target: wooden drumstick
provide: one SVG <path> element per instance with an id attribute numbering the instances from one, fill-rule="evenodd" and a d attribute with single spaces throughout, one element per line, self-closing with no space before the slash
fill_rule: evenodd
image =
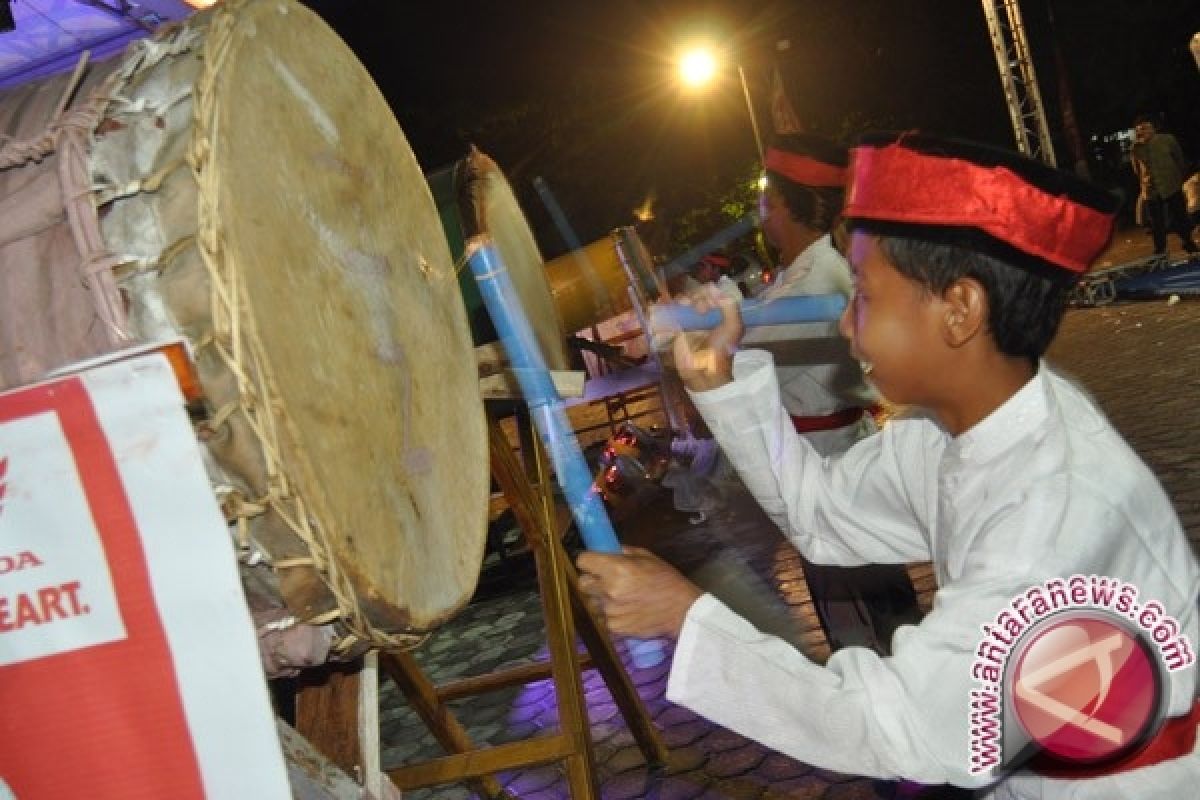
<path id="1" fill-rule="evenodd" d="M 844 311 L 846 304 L 845 298 L 838 294 L 784 297 L 765 302 L 753 300 L 743 301 L 740 306 L 743 325 L 748 328 L 775 325 L 836 321 Z M 702 314 L 688 305 L 668 304 L 655 306 L 652 311 L 655 329 L 666 328 L 685 331 L 710 330 L 721 321 L 720 309 L 712 309 Z"/>
<path id="2" fill-rule="evenodd" d="M 556 478 L 567 500 L 584 543 L 591 551 L 621 553 L 622 548 L 598 493 L 593 488 L 593 479 L 536 340 L 499 253 L 486 236 L 477 236 L 466 244 L 467 260 L 479 286 L 481 295 L 511 362 L 535 426 L 553 464 Z M 661 641 L 630 639 L 626 641 L 633 664 L 643 668 L 658 665 L 666 655 Z"/>

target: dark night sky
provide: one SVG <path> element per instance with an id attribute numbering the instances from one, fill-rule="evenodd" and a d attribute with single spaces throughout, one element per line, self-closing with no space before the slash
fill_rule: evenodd
<path id="1" fill-rule="evenodd" d="M 835 135 L 851 135 L 867 127 L 917 127 L 1013 147 L 1013 140 L 982 8 L 978 0 L 551 0 L 383 2 L 379 0 L 307 0 L 360 56 L 395 112 L 423 169 L 432 170 L 460 158 L 466 142 L 474 142 L 501 163 L 542 239 L 545 221 L 527 187 L 534 176 L 544 175 L 587 242 L 615 226 L 632 222 L 631 210 L 652 194 L 661 214 L 688 207 L 689 202 L 749 174 L 757 156 L 735 70 L 702 98 L 683 96 L 673 82 L 672 57 L 685 37 L 705 30 L 743 65 L 753 89 L 761 89 L 760 122 L 766 124 L 766 86 L 778 39 L 789 39 L 792 47 L 778 58 L 798 114 L 810 128 Z M 1052 130 L 1060 130 L 1053 42 L 1056 38 L 1066 61 L 1078 118 L 1085 136 L 1128 127 L 1134 113 L 1160 112 L 1194 157 L 1200 157 L 1200 75 L 1186 45 L 1200 26 L 1200 4 L 1192 0 L 1053 0 L 1054 27 L 1048 19 L 1049 0 L 1022 0 L 1021 5 Z M 552 255 L 562 242 L 543 240 L 542 247 Z"/>

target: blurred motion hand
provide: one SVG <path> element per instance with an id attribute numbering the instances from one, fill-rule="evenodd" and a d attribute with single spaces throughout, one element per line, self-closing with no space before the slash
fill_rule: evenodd
<path id="1" fill-rule="evenodd" d="M 612 633 L 643 638 L 666 636 L 677 639 L 689 607 L 704 593 L 675 569 L 645 549 L 627 546 L 622 554 L 584 552 L 577 559 L 580 576 L 580 585 L 594 610 L 598 611 Z"/>
<path id="2" fill-rule="evenodd" d="M 721 322 L 710 331 L 689 333 L 674 336 L 673 347 L 674 364 L 684 384 L 693 391 L 702 391 L 719 387 L 731 381 L 733 356 L 744 332 L 739 300 L 712 285 L 707 285 L 684 301 L 702 314 L 718 308 L 721 313 Z"/>

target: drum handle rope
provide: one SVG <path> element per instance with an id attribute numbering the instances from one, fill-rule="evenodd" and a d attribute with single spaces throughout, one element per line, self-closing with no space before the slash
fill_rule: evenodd
<path id="1" fill-rule="evenodd" d="M 336 600 L 337 609 L 306 622 L 319 625 L 337 618 L 351 632 L 334 647 L 336 652 L 345 653 L 360 642 L 382 649 L 409 649 L 424 641 L 428 634 L 387 633 L 373 626 L 361 609 L 349 577 L 340 569 L 329 542 L 334 532 L 326 530 L 309 515 L 306 501 L 294 487 L 282 465 L 279 427 L 274 412 L 282 408 L 278 392 L 269 373 L 265 349 L 251 314 L 244 304 L 244 278 L 233 255 L 223 245 L 219 223 L 217 175 L 209 159 L 219 143 L 214 140 L 218 129 L 216 87 L 222 64 L 234 45 L 233 29 L 240 1 L 232 0 L 215 9 L 194 93 L 194 132 L 187 156 L 198 186 L 198 248 L 210 278 L 213 333 L 208 342 L 236 378 L 239 397 L 238 407 L 223 414 L 241 413 L 262 446 L 267 488 L 264 497 L 241 501 L 237 514 L 240 535 L 247 536 L 245 526 L 249 517 L 272 510 L 305 544 L 313 557 L 282 560 L 276 566 L 277 570 L 311 565 L 316 568 Z M 296 438 L 284 419 L 284 428 L 289 439 Z"/>
<path id="2" fill-rule="evenodd" d="M 80 259 L 77 269 L 82 283 L 89 291 L 109 345 L 116 348 L 127 344 L 126 319 L 114 278 L 109 271 L 117 263 L 104 246 L 92 197 L 87 189 L 90 178 L 88 166 L 88 143 L 108 104 L 107 95 L 112 88 L 128 78 L 129 68 L 124 68 L 106 78 L 101 87 L 76 109 L 68 111 L 66 107 L 77 89 L 87 62 L 86 52 L 81 57 L 65 86 L 54 113 L 41 134 L 31 139 L 19 141 L 10 136 L 0 134 L 0 170 L 43 159 L 55 153 L 59 155 L 57 166 L 60 191 L 73 240 Z"/>
<path id="3" fill-rule="evenodd" d="M 90 56 L 86 51 L 81 55 L 72 74 L 67 80 L 54 113 L 39 136 L 21 141 L 0 133 L 0 170 L 59 154 L 58 173 L 61 194 L 72 237 L 80 258 L 78 270 L 82 283 L 88 290 L 110 346 L 119 347 L 128 344 L 127 321 L 112 269 L 123 263 L 123 259 L 108 252 L 100 231 L 96 207 L 99 201 L 91 189 L 88 156 L 90 139 L 105 115 L 121 102 L 119 92 L 137 72 L 171 54 L 191 49 L 197 39 L 197 35 L 176 35 L 163 42 L 145 41 L 137 43 L 139 57 L 129 59 L 82 102 L 78 109 L 67 109 L 82 80 Z"/>

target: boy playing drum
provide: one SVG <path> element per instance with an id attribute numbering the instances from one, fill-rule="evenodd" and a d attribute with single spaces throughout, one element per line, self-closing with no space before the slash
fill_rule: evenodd
<path id="1" fill-rule="evenodd" d="M 1200 775 L 1195 745 L 1197 606 L 1200 569 L 1160 484 L 1083 392 L 1041 360 L 1063 316 L 1070 286 L 1108 242 L 1115 207 L 1107 193 L 1034 161 L 979 146 L 909 134 L 867 139 L 853 154 L 846 207 L 856 292 L 840 327 L 884 397 L 913 410 L 835 459 L 821 459 L 793 429 L 781 406 L 770 355 L 752 349 L 732 355 L 743 332 L 736 304 L 713 295 L 725 318 L 700 344 L 677 337 L 675 357 L 693 400 L 749 489 L 802 553 L 813 561 L 848 565 L 933 560 L 939 585 L 930 615 L 896 632 L 890 658 L 860 647 L 845 647 L 820 667 L 780 640 L 764 635 L 647 551 L 631 548 L 623 555 L 581 554 L 582 582 L 617 633 L 678 639 L 668 686 L 669 699 L 804 762 L 842 772 L 991 789 L 995 797 L 1189 797 Z M 1156 603 L 1177 627 L 1175 658 L 1154 661 L 1163 717 L 1111 759 L 1061 758 L 1057 769 L 1032 768 L 1006 750 L 1004 769 L 980 770 L 971 701 L 984 655 L 995 653 L 996 622 L 1015 615 L 1038 590 L 1074 576 L 1109 578 L 1135 590 L 1142 604 Z M 1124 730 L 1100 713 L 1115 706 L 1107 688 L 1119 681 L 1104 641 L 1080 647 L 1100 688 L 1055 730 Z M 1025 695 L 1011 671 L 988 673 L 1013 706 Z M 1021 717 L 1030 741 L 1045 745 L 1037 727 Z M 1005 737 L 1017 726 L 1016 715 L 1004 714 Z"/>

